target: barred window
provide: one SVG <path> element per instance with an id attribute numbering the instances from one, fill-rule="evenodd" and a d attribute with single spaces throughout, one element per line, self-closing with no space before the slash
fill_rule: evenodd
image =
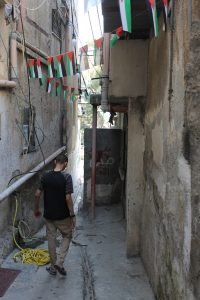
<path id="1" fill-rule="evenodd" d="M 57 9 L 52 9 L 52 32 L 55 33 L 61 40 L 61 19 L 59 13 Z"/>

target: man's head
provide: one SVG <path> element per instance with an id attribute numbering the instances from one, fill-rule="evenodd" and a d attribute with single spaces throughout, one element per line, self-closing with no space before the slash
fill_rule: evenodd
<path id="1" fill-rule="evenodd" d="M 60 166 L 63 171 L 66 167 L 68 162 L 68 158 L 67 155 L 63 154 L 61 154 L 57 156 L 55 160 L 55 162 L 56 166 Z"/>

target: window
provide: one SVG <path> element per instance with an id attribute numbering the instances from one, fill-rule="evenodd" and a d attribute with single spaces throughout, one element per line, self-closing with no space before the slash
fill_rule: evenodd
<path id="1" fill-rule="evenodd" d="M 35 109 L 33 106 L 31 110 L 31 108 L 24 108 L 23 115 L 22 134 L 23 132 L 23 153 L 26 153 L 35 151 Z"/>
<path id="2" fill-rule="evenodd" d="M 55 33 L 61 40 L 61 20 L 60 15 L 57 9 L 52 9 L 52 32 Z"/>

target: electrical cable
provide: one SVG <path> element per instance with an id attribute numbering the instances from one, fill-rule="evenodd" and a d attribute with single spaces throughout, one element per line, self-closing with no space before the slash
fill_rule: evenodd
<path id="1" fill-rule="evenodd" d="M 16 253 L 13 257 L 13 260 L 16 262 L 20 261 L 23 263 L 30 264 L 34 264 L 40 266 L 42 266 L 48 264 L 50 261 L 48 250 L 44 249 L 38 249 L 24 248 L 24 249 L 17 243 L 15 235 L 15 226 L 18 209 L 19 205 L 17 197 L 15 195 L 15 211 L 13 221 L 13 227 L 12 225 L 13 231 L 12 229 L 13 239 L 14 243 L 16 246 L 20 251 Z M 28 232 L 30 232 L 30 229 L 29 229 L 27 224 L 23 221 L 26 225 L 26 228 L 28 228 Z"/>
<path id="2" fill-rule="evenodd" d="M 94 34 L 92 26 L 90 15 L 89 10 L 88 12 L 88 16 L 91 30 L 93 38 L 93 40 L 95 40 L 94 35 Z"/>
<path id="3" fill-rule="evenodd" d="M 41 152 L 44 163 L 44 167 L 46 165 L 45 160 L 45 158 L 41 145 L 40 145 L 36 130 L 35 129 L 33 118 L 33 107 L 31 101 L 31 96 L 30 85 L 30 81 L 29 77 L 28 68 L 25 70 L 27 70 L 27 74 L 28 90 L 28 95 L 29 105 L 31 112 L 32 124 L 33 130 L 35 134 L 39 147 Z M 22 17 L 21 8 L 20 6 L 20 17 L 22 26 L 22 30 L 24 41 L 24 45 L 26 40 L 25 37 L 24 26 Z M 26 44 L 25 46 L 25 55 L 26 65 L 28 61 L 27 59 L 27 55 Z M 21 2 L 21 0 L 20 0 L 20 4 Z M 30 137 L 31 139 L 31 134 Z"/>
<path id="4" fill-rule="evenodd" d="M 103 33 L 101 26 L 100 18 L 99 13 L 98 5 L 96 5 L 98 18 L 99 24 L 101 35 L 102 37 Z"/>
<path id="5" fill-rule="evenodd" d="M 39 9 L 44 5 L 47 0 L 43 0 L 43 1 L 39 6 L 34 8 L 30 8 L 25 6 L 20 3 L 18 7 L 19 9 L 20 6 L 26 9 L 27 10 L 31 11 L 35 11 Z"/>

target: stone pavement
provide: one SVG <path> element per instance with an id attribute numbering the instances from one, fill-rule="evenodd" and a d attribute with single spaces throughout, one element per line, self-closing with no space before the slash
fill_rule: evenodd
<path id="1" fill-rule="evenodd" d="M 35 300 L 39 299 L 58 300 L 131 300 L 153 300 L 154 297 L 140 259 L 139 258 L 127 259 L 125 251 L 125 223 L 123 219 L 121 206 L 117 205 L 109 206 L 97 207 L 96 212 L 96 219 L 92 223 L 84 213 L 78 215 L 77 229 L 74 235 L 74 241 L 71 245 L 69 251 L 66 261 L 66 268 L 68 273 L 66 278 L 59 275 L 52 276 L 47 273 L 44 267 L 40 267 L 29 265 L 25 265 L 18 263 L 14 263 L 12 259 L 14 252 L 4 261 L 2 267 L 21 269 L 22 271 L 15 281 L 2 298 L 4 300 Z M 47 248 L 46 242 L 38 248 Z M 42 232 L 44 235 L 44 228 Z"/>

